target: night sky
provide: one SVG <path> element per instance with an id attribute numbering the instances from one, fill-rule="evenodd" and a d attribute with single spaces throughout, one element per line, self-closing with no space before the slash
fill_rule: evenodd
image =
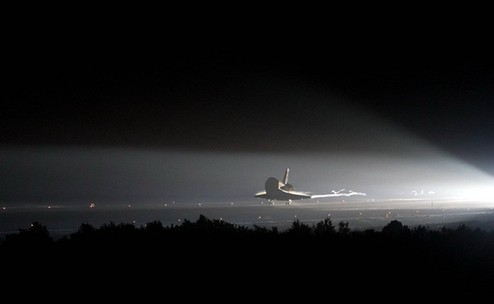
<path id="1" fill-rule="evenodd" d="M 203 45 L 204 40 L 186 43 L 174 40 L 157 49 L 155 44 L 136 46 L 130 40 L 129 45 L 97 41 L 89 45 L 71 40 L 66 44 L 41 37 L 15 46 L 8 55 L 4 73 L 7 77 L 1 114 L 1 145 L 84 145 L 162 147 L 208 150 L 272 151 L 283 150 L 329 150 L 342 148 L 338 143 L 327 143 L 321 131 L 341 138 L 353 126 L 366 125 L 358 115 L 363 112 L 369 112 L 449 151 L 463 156 L 488 155 L 492 147 L 492 64 L 479 54 L 425 44 L 417 46 L 392 44 L 365 46 L 357 43 L 337 45 L 262 44 L 216 44 Z M 345 149 L 353 145 L 342 139 Z M 340 120 L 352 123 L 341 127 Z"/>
<path id="2" fill-rule="evenodd" d="M 365 156 L 382 159 L 416 158 L 424 163 L 431 161 L 423 148 L 438 155 L 447 155 L 488 175 L 494 173 L 491 152 L 494 147 L 493 119 L 494 68 L 482 45 L 455 39 L 438 39 L 432 34 L 423 39 L 408 36 L 372 35 L 372 30 L 356 34 L 347 32 L 312 39 L 316 35 L 289 39 L 288 33 L 274 37 L 267 33 L 244 36 L 208 35 L 207 30 L 184 34 L 163 31 L 160 35 L 139 32 L 113 31 L 107 28 L 101 30 L 51 31 L 31 27 L 21 35 L 10 36 L 2 70 L 5 76 L 0 115 L 0 145 L 5 161 L 2 165 L 2 195 L 5 200 L 43 200 L 44 189 L 51 198 L 88 200 L 92 197 L 108 197 L 102 194 L 116 182 L 120 197 L 132 195 L 132 189 L 158 197 L 170 193 L 182 192 L 189 179 L 195 186 L 187 188 L 197 196 L 208 189 L 250 195 L 263 188 L 264 179 L 269 176 L 281 177 L 286 167 L 296 167 L 292 177 L 305 188 L 312 184 L 301 177 L 332 175 L 331 183 L 336 186 L 346 186 L 313 159 L 344 157 L 358 159 L 378 174 L 381 163 L 367 162 Z M 367 171 L 352 179 L 358 181 L 358 190 L 372 191 L 371 174 Z M 310 162 L 309 168 L 302 162 L 279 161 L 284 157 L 300 157 Z M 230 181 L 243 178 L 249 182 L 245 189 Z M 221 173 L 227 174 L 214 183 L 207 179 Z M 146 153 L 170 153 L 154 159 Z M 345 177 L 344 168 L 339 168 L 338 175 Z M 226 167 L 218 159 L 228 159 Z M 166 178 L 157 171 L 167 171 Z M 326 191 L 318 187 L 309 190 Z M 124 153 L 135 153 L 135 158 Z"/>

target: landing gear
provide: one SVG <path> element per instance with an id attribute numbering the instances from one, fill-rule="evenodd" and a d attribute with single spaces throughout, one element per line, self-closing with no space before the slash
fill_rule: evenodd
<path id="1" fill-rule="evenodd" d="M 287 205 L 291 205 L 292 201 L 290 198 L 286 203 Z"/>

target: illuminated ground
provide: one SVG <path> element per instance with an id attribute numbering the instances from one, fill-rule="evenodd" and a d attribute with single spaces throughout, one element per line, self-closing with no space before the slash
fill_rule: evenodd
<path id="1" fill-rule="evenodd" d="M 410 227 L 421 225 L 431 228 L 454 227 L 462 223 L 472 227 L 488 230 L 494 229 L 494 205 L 483 202 L 475 203 L 452 199 L 436 200 L 384 200 L 376 201 L 363 199 L 350 201 L 318 201 L 314 200 L 296 201 L 289 205 L 279 201 L 273 205 L 262 201 L 185 203 L 165 202 L 142 205 L 123 204 L 119 205 L 107 205 L 101 204 L 91 208 L 87 206 L 60 207 L 48 205 L 42 206 L 0 207 L 0 231 L 2 235 L 18 231 L 19 228 L 27 228 L 32 222 L 37 221 L 47 226 L 55 237 L 76 231 L 81 223 L 87 222 L 97 227 L 106 223 L 134 223 L 137 227 L 158 219 L 163 225 L 179 225 L 185 220 L 195 221 L 202 214 L 213 219 L 220 219 L 235 224 L 247 226 L 255 225 L 285 229 L 296 219 L 311 225 L 328 217 L 337 225 L 341 221 L 348 222 L 350 228 L 359 230 L 368 229 L 380 230 L 386 224 L 395 219 Z"/>

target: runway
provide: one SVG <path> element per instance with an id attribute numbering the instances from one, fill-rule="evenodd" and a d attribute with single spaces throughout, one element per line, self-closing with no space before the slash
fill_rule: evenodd
<path id="1" fill-rule="evenodd" d="M 473 228 L 479 228 L 487 230 L 494 229 L 494 205 L 483 202 L 469 202 L 451 199 L 434 201 L 426 200 L 409 200 L 387 199 L 383 200 L 321 201 L 311 200 L 295 201 L 288 205 L 283 202 L 272 204 L 257 200 L 248 201 L 200 202 L 166 202 L 139 204 L 122 203 L 118 204 L 97 204 L 92 207 L 69 205 L 20 205 L 0 207 L 0 232 L 2 236 L 29 227 L 32 222 L 37 221 L 46 226 L 54 236 L 60 236 L 77 231 L 81 223 L 88 223 L 96 227 L 111 223 L 129 223 L 139 226 L 155 221 L 160 221 L 164 226 L 179 225 L 187 220 L 193 222 L 202 214 L 209 218 L 225 221 L 236 225 L 270 227 L 276 227 L 280 230 L 287 229 L 296 219 L 311 226 L 329 217 L 335 226 L 340 222 L 348 222 L 348 227 L 357 230 L 373 229 L 378 230 L 393 220 L 397 220 L 412 228 L 420 225 L 432 228 L 455 227 L 463 223 Z"/>

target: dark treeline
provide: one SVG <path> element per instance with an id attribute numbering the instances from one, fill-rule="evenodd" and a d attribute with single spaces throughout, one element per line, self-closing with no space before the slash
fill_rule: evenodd
<path id="1" fill-rule="evenodd" d="M 242 276 L 253 276 L 253 280 L 270 284 L 271 279 L 278 283 L 317 284 L 336 286 L 341 283 L 376 287 L 419 286 L 433 290 L 445 285 L 469 290 L 491 287 L 494 277 L 494 232 L 461 225 L 455 228 L 430 229 L 423 226 L 409 227 L 396 220 L 390 221 L 380 232 L 372 229 L 358 231 L 350 229 L 347 222 L 340 222 L 336 225 L 328 218 L 311 225 L 295 220 L 290 227 L 282 231 L 275 228 L 240 226 L 201 215 L 195 222 L 186 220 L 179 225 L 164 226 L 160 221 L 154 221 L 139 227 L 133 224 L 111 222 L 98 227 L 83 222 L 76 232 L 55 240 L 51 237 L 48 228 L 37 221 L 26 229 L 6 235 L 0 246 L 0 252 L 5 259 L 22 263 L 4 264 L 4 270 L 12 266 L 21 273 L 35 269 L 42 273 L 49 273 L 53 266 L 60 266 L 64 275 L 91 273 L 119 276 L 156 274 L 164 279 L 173 279 L 205 282 L 213 274 L 221 274 L 230 283 Z"/>

